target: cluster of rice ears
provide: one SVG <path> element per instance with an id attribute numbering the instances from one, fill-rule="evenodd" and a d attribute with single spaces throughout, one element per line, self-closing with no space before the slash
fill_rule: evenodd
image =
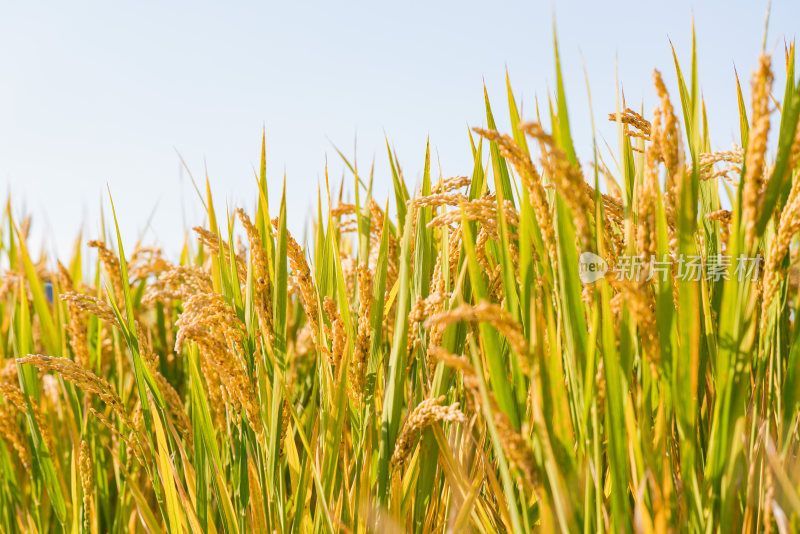
<path id="1" fill-rule="evenodd" d="M 389 147 L 393 199 L 372 198 L 373 175 L 362 176 L 352 164 L 351 202 L 325 188 L 305 247 L 287 231 L 286 199 L 269 204 L 263 148 L 255 210 L 217 211 L 209 191 L 203 198 L 208 217 L 173 255 L 140 245 L 126 256 L 116 223 L 90 244 L 99 259 L 90 265 L 80 239 L 68 264 L 33 258 L 27 241 L 28 223 L 7 211 L 2 219 L 0 307 L 0 532 L 531 532 L 788 532 L 800 529 L 799 411 L 800 355 L 795 237 L 800 227 L 800 95 L 792 44 L 781 58 L 763 54 L 752 78 L 752 103 L 739 94 L 741 148 L 712 153 L 693 48 L 689 77 L 675 64 L 679 95 L 668 95 L 661 74 L 653 73 L 659 99 L 651 116 L 612 102 L 609 118 L 619 126 L 618 151 L 606 165 L 596 148 L 581 165 L 574 152 L 556 47 L 556 94 L 525 121 L 508 85 L 509 133 L 497 132 L 487 96 L 486 127 L 469 132 L 474 165 L 470 176 L 433 178 L 427 151 L 420 188 L 409 192 L 396 156 Z M 663 277 L 625 279 L 611 272 L 625 257 L 698 256 L 702 277 L 686 279 L 673 268 Z M 709 259 L 721 254 L 761 259 L 760 278 L 740 281 L 733 264 L 710 277 Z M 578 257 L 587 251 L 601 257 L 612 270 L 594 283 L 581 283 Z M 786 65 L 786 88 L 772 87 L 774 68 Z"/>

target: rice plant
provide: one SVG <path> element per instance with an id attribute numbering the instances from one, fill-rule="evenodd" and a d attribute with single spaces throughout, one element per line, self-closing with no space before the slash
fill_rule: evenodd
<path id="1" fill-rule="evenodd" d="M 0 253 L 6 266 L 0 286 L 0 530 L 7 532 L 558 532 L 787 532 L 800 530 L 800 341 L 796 235 L 800 229 L 800 94 L 793 43 L 773 56 L 763 53 L 752 76 L 749 103 L 739 86 L 740 147 L 712 153 L 694 49 L 687 77 L 676 56 L 674 72 L 652 73 L 658 99 L 648 115 L 621 102 L 602 103 L 620 133 L 615 155 L 597 146 L 579 162 L 572 140 L 556 45 L 556 90 L 549 102 L 524 119 L 508 84 L 509 132 L 498 132 L 487 97 L 485 128 L 474 128 L 468 139 L 474 163 L 470 175 L 436 178 L 427 152 L 420 188 L 409 190 L 394 151 L 387 149 L 391 176 L 352 175 L 349 198 L 323 184 L 309 241 L 302 246 L 287 229 L 287 199 L 269 199 L 263 141 L 257 202 L 248 209 L 220 212 L 208 188 L 202 198 L 208 216 L 178 252 L 145 247 L 124 251 L 113 208 L 107 229 L 63 262 L 31 253 L 27 219 L 16 217 L 9 203 L 2 221 Z M 373 198 L 373 180 L 392 180 L 391 198 Z M 773 87 L 774 70 L 786 65 L 786 88 Z M 664 78 L 678 81 L 679 94 L 668 95 Z"/>

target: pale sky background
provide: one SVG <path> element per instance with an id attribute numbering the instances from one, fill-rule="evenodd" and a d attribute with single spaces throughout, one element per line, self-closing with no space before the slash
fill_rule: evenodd
<path id="1" fill-rule="evenodd" d="M 163 245 L 177 253 L 186 228 L 203 223 L 202 207 L 179 163 L 178 150 L 196 178 L 208 171 L 218 211 L 237 206 L 253 207 L 257 196 L 253 171 L 258 166 L 262 125 L 266 126 L 271 204 L 276 211 L 285 170 L 291 230 L 301 238 L 327 159 L 330 175 L 337 183 L 345 169 L 333 146 L 351 155 L 357 137 L 359 170 L 365 172 L 375 160 L 376 198 L 385 199 L 390 187 L 384 133 L 397 152 L 410 188 L 420 177 L 427 135 L 445 177 L 470 173 L 472 165 L 466 127 L 485 124 L 482 85 L 484 79 L 501 129 L 506 128 L 505 67 L 525 116 L 533 118 L 535 97 L 544 99 L 555 83 L 551 25 L 555 14 L 573 135 L 583 162 L 591 160 L 591 136 L 583 61 L 588 72 L 599 137 L 616 147 L 616 128 L 604 119 L 615 107 L 615 62 L 629 105 L 650 113 L 656 104 L 651 73 L 657 67 L 665 75 L 676 109 L 679 104 L 669 40 L 673 42 L 685 70 L 689 70 L 692 15 L 696 23 L 701 86 L 707 105 L 714 149 L 728 149 L 739 133 L 733 65 L 739 70 L 746 93 L 762 42 L 766 2 L 675 1 L 439 2 L 258 3 L 254 2 L 39 2 L 4 0 L 0 5 L 0 201 L 10 192 L 15 214 L 32 213 L 34 237 L 46 235 L 45 246 L 65 257 L 81 227 L 85 238 L 99 237 L 101 202 L 108 208 L 107 185 L 112 192 L 127 247 L 143 232 L 147 243 Z M 766 47 L 775 51 L 776 96 L 783 92 L 783 42 L 795 38 L 800 26 L 800 0 L 774 0 Z"/>

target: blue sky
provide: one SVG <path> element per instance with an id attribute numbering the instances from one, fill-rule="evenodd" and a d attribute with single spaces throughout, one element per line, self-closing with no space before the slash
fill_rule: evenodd
<path id="1" fill-rule="evenodd" d="M 390 188 L 384 134 L 397 151 L 408 183 L 414 185 L 422 169 L 426 139 L 430 136 L 435 173 L 450 176 L 471 172 L 467 127 L 485 123 L 481 83 L 485 82 L 497 117 L 505 117 L 505 68 L 526 117 L 533 117 L 535 98 L 544 99 L 554 84 L 552 25 L 555 14 L 574 138 L 584 162 L 590 159 L 591 133 L 584 70 L 586 64 L 599 138 L 614 146 L 617 131 L 604 117 L 615 108 L 615 67 L 630 107 L 653 110 L 652 69 L 662 70 L 678 107 L 670 40 L 688 69 L 692 16 L 697 30 L 700 83 L 707 105 L 714 149 L 728 149 L 738 133 L 734 64 L 746 90 L 761 47 L 766 2 L 646 1 L 470 2 L 335 3 L 78 2 L 39 3 L 7 0 L 0 5 L 0 197 L 10 190 L 15 213 L 33 214 L 35 236 L 45 235 L 48 249 L 66 256 L 80 228 L 88 239 L 100 235 L 100 202 L 107 206 L 107 186 L 112 191 L 126 243 L 144 233 L 145 241 L 175 249 L 183 240 L 184 229 L 203 222 L 202 206 L 180 166 L 179 152 L 196 178 L 208 171 L 218 208 L 255 205 L 254 168 L 259 164 L 261 127 L 265 125 L 271 201 L 277 203 L 285 171 L 291 231 L 301 235 L 327 162 L 330 175 L 337 183 L 345 169 L 333 147 L 352 155 L 356 139 L 359 170 L 366 171 L 374 159 L 376 196 L 384 199 Z M 783 41 L 797 37 L 800 1 L 775 0 L 773 6 L 766 48 L 776 51 L 777 89 L 783 85 Z"/>

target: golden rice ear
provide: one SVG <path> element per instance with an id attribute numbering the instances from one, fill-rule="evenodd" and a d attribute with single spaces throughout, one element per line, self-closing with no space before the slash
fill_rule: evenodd
<path id="1" fill-rule="evenodd" d="M 618 118 L 616 113 L 609 113 L 608 117 L 609 121 L 622 122 L 625 135 L 632 137 L 640 137 L 646 140 L 650 140 L 651 130 L 651 123 L 638 113 L 627 107 Z M 629 126 L 635 127 L 635 131 L 630 131 Z"/>
<path id="2" fill-rule="evenodd" d="M 83 367 L 90 368 L 90 356 L 88 347 L 87 330 L 87 323 L 86 325 L 87 313 L 86 308 L 79 304 L 80 297 L 76 297 L 77 293 L 72 292 L 71 283 L 70 286 L 63 288 L 68 292 L 63 294 L 62 299 L 67 302 L 68 320 L 67 332 L 69 337 L 69 343 L 74 355 L 74 359 Z"/>
<path id="3" fill-rule="evenodd" d="M 793 170 L 797 171 L 800 167 L 800 122 L 798 122 L 798 126 L 796 130 L 795 135 L 790 152 L 790 167 L 788 171 L 790 175 Z"/>
<path id="4" fill-rule="evenodd" d="M 287 254 L 295 282 L 299 288 L 302 302 L 307 322 L 311 327 L 310 331 L 315 345 L 319 346 L 318 332 L 319 328 L 318 317 L 317 293 L 312 281 L 311 272 L 302 249 L 295 239 L 292 237 L 291 233 L 287 231 Z M 279 228 L 279 218 L 272 219 L 273 226 L 277 229 Z"/>
<path id="5" fill-rule="evenodd" d="M 12 447 L 24 468 L 31 469 L 31 458 L 26 436 L 25 436 L 17 423 L 15 409 L 8 405 L 4 404 L 0 406 L 0 437 L 8 444 Z"/>
<path id="6" fill-rule="evenodd" d="M 481 406 L 485 409 L 490 410 L 503 449 L 513 464 L 523 473 L 525 482 L 536 492 L 540 491 L 540 479 L 535 457 L 528 440 L 514 428 L 507 415 L 499 408 L 492 392 L 487 393 L 489 403 L 487 407 L 483 405 L 479 391 L 478 379 L 475 369 L 466 359 L 452 354 L 441 347 L 435 346 L 430 348 L 432 356 L 450 367 L 461 372 L 465 386 L 470 394 L 467 398 L 474 407 Z M 409 446 L 414 446 L 406 441 L 402 450 L 395 449 L 396 458 L 392 456 L 393 465 L 400 465 L 410 451 Z M 407 426 L 412 427 L 406 422 L 404 432 Z"/>
<path id="7" fill-rule="evenodd" d="M 743 178 L 742 201 L 742 215 L 745 232 L 745 242 L 748 249 L 753 246 L 756 236 L 756 226 L 766 181 L 765 170 L 766 166 L 765 159 L 770 122 L 769 102 L 772 84 L 774 79 L 771 67 L 771 57 L 763 53 L 759 60 L 759 67 L 753 75 L 751 83 L 752 113 L 751 126 L 749 132 L 747 150 L 745 156 L 745 174 Z"/>
<path id="8" fill-rule="evenodd" d="M 244 210 L 238 208 L 237 212 L 244 227 L 249 240 L 255 290 L 255 307 L 258 318 L 267 340 L 271 340 L 273 336 L 273 322 L 271 287 L 270 281 L 271 277 L 267 255 L 257 229 Z"/>
<path id="9" fill-rule="evenodd" d="M 175 349 L 179 353 L 185 341 L 190 340 L 196 343 L 204 360 L 215 369 L 225 390 L 233 403 L 233 410 L 237 412 L 244 409 L 251 427 L 260 441 L 264 439 L 260 407 L 254 383 L 248 375 L 243 346 L 245 328 L 235 311 L 225 300 L 223 296 L 215 292 L 195 294 L 184 301 L 182 313 L 175 324 L 178 328 Z"/>
<path id="10" fill-rule="evenodd" d="M 402 468 L 416 443 L 421 431 L 436 422 L 446 421 L 466 423 L 466 417 L 458 408 L 458 402 L 448 406 L 442 406 L 446 396 L 440 396 L 436 398 L 430 398 L 423 401 L 410 412 L 403 426 L 396 443 L 390 462 L 394 469 Z"/>
<path id="11" fill-rule="evenodd" d="M 472 183 L 472 178 L 467 176 L 456 176 L 440 180 L 436 185 L 432 187 L 431 192 L 433 194 L 445 194 L 455 190 L 464 188 L 468 186 Z"/>
<path id="12" fill-rule="evenodd" d="M 744 151 L 739 147 L 734 145 L 733 150 L 719 151 L 708 153 L 702 153 L 698 155 L 699 178 L 704 181 L 722 178 L 731 186 L 735 186 L 736 182 L 730 175 L 739 176 L 741 173 L 741 169 L 744 158 Z M 723 169 L 715 169 L 715 165 L 719 163 L 728 163 Z"/>
<path id="13" fill-rule="evenodd" d="M 541 175 L 526 152 L 522 150 L 510 136 L 502 135 L 495 131 L 478 128 L 472 128 L 476 133 L 498 144 L 502 154 L 515 168 L 528 192 L 529 197 L 539 229 L 543 234 L 544 241 L 548 251 L 550 260 L 555 268 L 557 260 L 556 242 L 549 204 L 544 189 Z"/>
<path id="14" fill-rule="evenodd" d="M 662 123 L 660 128 L 656 128 L 654 123 L 651 137 L 659 152 L 658 160 L 665 165 L 666 173 L 665 202 L 665 209 L 670 210 L 677 209 L 677 201 L 682 181 L 684 163 L 683 158 L 683 145 L 680 130 L 680 124 L 674 110 L 666 87 L 659 71 L 655 70 L 653 75 L 656 89 L 660 99 L 660 107 L 658 114 Z M 668 217 L 672 216 L 668 212 Z"/>
<path id="15" fill-rule="evenodd" d="M 356 339 L 352 361 L 349 370 L 349 381 L 353 398 L 360 401 L 363 397 L 366 383 L 367 366 L 370 353 L 371 337 L 372 286 L 372 273 L 366 265 L 362 264 L 357 267 L 358 289 L 358 318 Z"/>
<path id="16" fill-rule="evenodd" d="M 84 526 L 87 531 L 92 532 L 92 526 L 96 519 L 96 511 L 94 499 L 94 491 L 95 487 L 93 465 L 89 448 L 85 440 L 81 439 L 79 446 L 79 465 L 80 477 L 83 494 L 84 518 Z"/>
<path id="17" fill-rule="evenodd" d="M 493 410 L 493 416 L 500 442 L 505 452 L 513 464 L 523 473 L 525 482 L 538 494 L 541 490 L 538 486 L 540 485 L 536 459 L 528 440 L 518 431 L 514 427 L 507 415 L 499 408 Z"/>
<path id="18" fill-rule="evenodd" d="M 676 116 L 667 90 L 659 70 L 654 70 L 653 76 L 655 87 L 660 99 L 659 107 L 655 110 L 651 136 L 652 143 L 647 152 L 646 172 L 645 181 L 655 181 L 649 187 L 655 192 L 659 191 L 658 184 L 659 164 L 663 164 L 665 169 L 665 185 L 663 197 L 664 208 L 667 220 L 667 230 L 670 252 L 674 255 L 677 250 L 677 236 L 675 230 L 677 223 L 678 200 L 685 180 L 683 146 L 679 122 Z M 650 245 L 655 245 L 654 234 L 655 226 L 647 228 L 651 235 Z M 653 253 L 651 249 L 639 252 Z"/>
<path id="19" fill-rule="evenodd" d="M 347 337 L 342 319 L 334 300 L 326 296 L 323 302 L 324 310 L 332 327 L 332 331 L 330 335 L 332 346 L 331 353 L 329 357 L 331 365 L 338 366 L 342 360 L 347 342 Z"/>
<path id="20" fill-rule="evenodd" d="M 107 248 L 104 242 L 97 240 L 87 242 L 88 247 L 96 248 L 101 261 L 105 269 L 105 272 L 114 291 L 115 295 L 119 302 L 123 302 L 123 282 L 120 269 L 119 260 L 114 252 Z"/>
<path id="21" fill-rule="evenodd" d="M 762 285 L 762 322 L 767 319 L 767 311 L 773 300 L 781 282 L 786 277 L 786 271 L 781 266 L 790 248 L 793 238 L 800 230 L 800 178 L 795 178 L 786 204 L 780 214 L 777 233 L 770 243 L 764 267 L 764 277 Z"/>
<path id="22" fill-rule="evenodd" d="M 215 233 L 197 225 L 193 230 L 198 236 L 200 242 L 211 250 L 216 254 L 221 254 L 226 260 L 230 260 L 232 255 L 234 260 L 239 278 L 243 280 L 246 279 L 246 266 L 244 258 L 236 254 L 225 240 L 221 240 Z"/>
<path id="23" fill-rule="evenodd" d="M 42 355 L 30 355 L 16 360 L 20 364 L 32 364 L 41 371 L 49 371 L 57 373 L 64 379 L 72 383 L 85 392 L 97 395 L 99 399 L 113 410 L 127 426 L 132 427 L 129 423 L 130 419 L 120 397 L 107 381 L 72 360 L 62 357 L 54 357 Z"/>
<path id="24" fill-rule="evenodd" d="M 523 333 L 522 326 L 505 310 L 500 306 L 494 303 L 483 301 L 476 305 L 463 304 L 450 310 L 433 315 L 424 322 L 427 329 L 435 325 L 447 326 L 462 321 L 474 323 L 485 322 L 490 324 L 505 337 L 514 350 L 524 361 L 528 359 L 529 354 L 528 343 Z"/>
<path id="25" fill-rule="evenodd" d="M 542 155 L 541 162 L 548 180 L 552 183 L 571 211 L 581 250 L 591 249 L 592 237 L 592 228 L 594 224 L 594 199 L 589 197 L 585 188 L 585 180 L 579 163 L 574 166 L 568 158 L 566 153 L 560 148 L 551 134 L 546 133 L 539 122 L 528 122 L 519 124 L 520 131 L 538 141 Z"/>
<path id="26" fill-rule="evenodd" d="M 15 360 L 19 364 L 32 364 L 41 371 L 52 371 L 88 394 L 94 394 L 116 414 L 122 423 L 129 428 L 134 428 L 123 403 L 119 396 L 106 380 L 97 376 L 93 373 L 76 362 L 67 358 L 59 357 L 59 358 L 41 355 L 31 355 Z M 38 425 L 50 450 L 55 451 L 53 435 L 39 408 L 34 402 L 30 405 Z M 23 400 L 22 392 L 15 386 L 0 382 L 0 391 L 22 412 L 26 412 L 26 405 Z"/>
<path id="27" fill-rule="evenodd" d="M 706 214 L 706 218 L 710 220 L 716 221 L 719 223 L 721 243 L 725 246 L 727 251 L 730 245 L 729 241 L 730 239 L 730 230 L 732 219 L 732 212 L 729 210 L 720 209 Z"/>

